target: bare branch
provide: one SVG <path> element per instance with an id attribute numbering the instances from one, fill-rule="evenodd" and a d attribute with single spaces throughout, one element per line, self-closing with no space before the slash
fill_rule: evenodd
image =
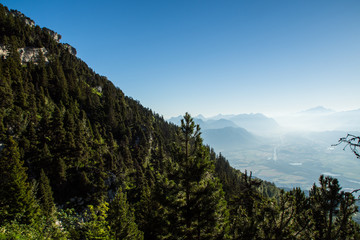
<path id="1" fill-rule="evenodd" d="M 360 136 L 356 136 L 351 134 L 347 134 L 347 136 L 345 137 L 340 138 L 337 144 L 333 144 L 332 146 L 337 146 L 343 143 L 345 143 L 345 145 L 343 149 L 344 150 L 347 148 L 345 147 L 349 147 L 353 153 L 354 153 L 356 157 L 360 159 L 360 155 L 359 151 L 360 145 Z"/>
<path id="2" fill-rule="evenodd" d="M 351 194 L 355 193 L 356 192 L 360 191 L 360 189 L 356 189 L 352 191 Z"/>

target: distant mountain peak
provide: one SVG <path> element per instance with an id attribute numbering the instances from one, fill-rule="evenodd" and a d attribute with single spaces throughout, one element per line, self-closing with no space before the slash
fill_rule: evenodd
<path id="1" fill-rule="evenodd" d="M 318 107 L 311 108 L 301 112 L 299 113 L 314 114 L 318 114 L 333 113 L 334 111 L 330 109 L 326 108 L 322 106 L 316 106 Z"/>
<path id="2" fill-rule="evenodd" d="M 203 120 L 207 120 L 206 119 L 202 114 L 198 114 L 200 115 L 195 116 L 195 118 Z"/>

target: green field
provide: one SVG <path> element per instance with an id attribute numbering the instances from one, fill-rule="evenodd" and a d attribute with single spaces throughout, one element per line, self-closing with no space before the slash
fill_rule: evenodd
<path id="1" fill-rule="evenodd" d="M 343 146 L 331 147 L 331 143 L 336 143 L 336 139 L 331 139 L 324 140 L 318 136 L 317 137 L 292 134 L 273 139 L 268 139 L 256 145 L 248 146 L 241 146 L 237 149 L 223 149 L 222 154 L 228 158 L 232 166 L 243 171 L 245 170 L 252 171 L 254 176 L 274 183 L 280 187 L 293 187 L 298 186 L 304 189 L 309 189 L 318 179 L 321 174 L 329 175 L 338 178 L 344 190 L 360 188 L 360 160 L 355 157 L 349 149 L 343 150 Z"/>

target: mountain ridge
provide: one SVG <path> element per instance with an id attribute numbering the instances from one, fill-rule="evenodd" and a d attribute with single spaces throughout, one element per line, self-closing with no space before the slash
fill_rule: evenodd
<path id="1" fill-rule="evenodd" d="M 321 195 L 305 197 L 299 188 L 286 193 L 281 191 L 273 184 L 252 177 L 252 173 L 242 173 L 232 167 L 222 154 L 216 154 L 213 148 L 205 146 L 192 117 L 186 113 L 181 128 L 165 121 L 162 117 L 125 94 L 105 77 L 95 73 L 87 64 L 77 57 L 45 28 L 35 27 L 23 20 L 23 14 L 12 15 L 7 8 L 0 4 L 0 42 L 10 53 L 0 59 L 0 160 L 0 239 L 121 239 L 125 236 L 134 239 L 251 239 L 255 236 L 264 239 L 272 239 L 280 233 L 286 239 L 294 235 L 315 237 L 318 231 L 312 226 L 318 226 L 315 216 L 319 211 L 327 217 L 329 209 L 319 208 L 324 202 L 312 203 L 316 208 L 297 207 L 309 203 L 311 199 L 328 201 L 325 186 L 330 185 L 339 190 L 337 182 L 329 178 L 320 177 L 322 188 L 314 186 L 313 192 Z M 347 207 L 340 209 L 331 229 L 349 230 L 344 236 L 356 234 L 356 226 L 349 217 L 353 214 L 353 198 L 337 194 L 338 198 L 332 199 Z M 21 62 L 18 48 L 43 47 L 48 51 L 48 63 L 40 52 L 37 61 Z M 298 218 L 292 218 L 293 214 L 282 210 L 278 200 L 286 199 L 287 209 L 297 211 Z M 280 230 L 277 223 L 286 217 L 288 224 Z M 249 138 L 248 132 L 240 128 L 234 129 Z M 310 223 L 304 229 L 302 219 Z M 339 221 L 347 227 L 338 226 Z"/>
<path id="2" fill-rule="evenodd" d="M 244 128 L 247 130 L 256 134 L 270 134 L 278 132 L 280 128 L 279 124 L 272 118 L 267 117 L 263 114 L 259 113 L 252 113 L 248 114 L 244 114 L 224 115 L 220 114 L 213 117 L 199 119 L 195 118 L 195 121 L 197 121 L 203 129 L 212 129 L 228 127 L 237 127 Z M 168 118 L 168 121 L 178 125 L 180 122 L 181 116 L 176 117 Z"/>
<path id="3" fill-rule="evenodd" d="M 125 94 L 105 77 L 95 73 L 88 65 L 69 51 L 49 29 L 26 23 L 22 14 L 12 15 L 8 9 L 0 4 L 0 43 L 8 52 L 0 60 L 0 173 L 2 181 L 0 185 L 0 218 L 0 238 L 8 238 L 9 233 L 16 238 L 36 239 L 45 232 L 50 238 L 71 239 L 109 238 L 120 239 L 117 235 L 119 226 L 126 226 L 122 230 L 139 239 L 147 238 L 152 239 L 171 233 L 175 235 L 182 233 L 168 225 L 172 215 L 176 214 L 180 217 L 181 212 L 174 213 L 171 206 L 159 200 L 163 198 L 162 191 L 168 194 L 167 183 L 177 181 L 172 175 L 177 171 L 177 175 L 181 177 L 180 170 L 186 166 L 179 167 L 182 154 L 182 137 L 179 127 L 167 122 L 160 116 Z M 215 153 L 210 147 L 196 144 L 197 150 L 202 157 L 203 174 L 196 176 L 202 183 L 210 182 L 212 198 L 218 199 L 212 211 L 223 212 L 227 216 L 228 209 L 226 202 L 232 195 L 242 193 L 245 184 L 244 175 L 239 171 L 232 168 L 224 157 Z M 38 59 L 22 62 L 17 49 L 30 47 L 47 49 L 47 59 L 39 52 Z M 273 197 L 280 192 L 275 186 L 257 179 L 260 184 L 250 190 L 261 197 Z M 224 234 L 229 217 L 216 219 L 209 215 L 204 215 L 208 220 L 212 219 L 217 229 L 210 227 L 208 231 L 214 236 Z M 173 197 L 182 201 L 183 189 L 172 189 Z M 203 188 L 195 180 L 193 191 Z M 103 218 L 102 225 L 98 225 L 98 217 Z M 202 198 L 211 199 L 209 193 Z M 203 211 L 205 205 L 196 208 Z M 194 181 L 188 177 L 185 181 Z M 96 227 L 100 232 L 92 231 Z M 155 220 L 150 216 L 158 216 Z"/>

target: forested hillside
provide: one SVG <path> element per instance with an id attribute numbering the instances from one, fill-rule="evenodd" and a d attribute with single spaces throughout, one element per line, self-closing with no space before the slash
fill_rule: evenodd
<path id="1" fill-rule="evenodd" d="M 69 45 L 60 43 L 61 36 L 53 31 L 36 25 L 33 21 L 17 11 L 10 11 L 0 4 L 0 218 L 0 239 L 359 239 L 359 228 L 350 218 L 357 211 L 352 194 L 342 192 L 336 179 L 320 176 L 320 187 L 314 186 L 308 198 L 299 188 L 285 193 L 274 186 L 232 168 L 224 157 L 203 144 L 200 129 L 186 112 L 180 127 L 168 123 L 159 115 L 144 107 L 137 101 L 127 96 L 104 77 L 97 74 L 76 56 L 76 50 Z"/>

